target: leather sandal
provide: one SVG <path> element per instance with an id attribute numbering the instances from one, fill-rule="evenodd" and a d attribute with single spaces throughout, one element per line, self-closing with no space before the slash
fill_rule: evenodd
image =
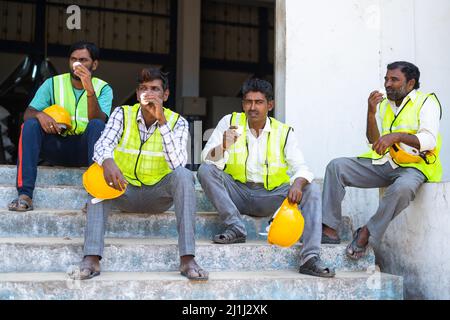
<path id="1" fill-rule="evenodd" d="M 214 243 L 225 244 L 242 243 L 246 242 L 246 236 L 243 235 L 231 228 L 229 228 L 222 233 L 214 236 L 213 241 Z"/>
<path id="2" fill-rule="evenodd" d="M 320 277 L 331 278 L 335 276 L 335 271 L 333 268 L 325 267 L 319 257 L 316 256 L 311 258 L 301 266 L 300 265 L 299 273 L 314 276 Z"/>

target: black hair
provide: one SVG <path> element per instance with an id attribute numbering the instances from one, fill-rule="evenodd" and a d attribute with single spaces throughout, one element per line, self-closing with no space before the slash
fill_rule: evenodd
<path id="1" fill-rule="evenodd" d="M 84 49 L 88 50 L 90 54 L 90 56 L 93 61 L 98 60 L 100 55 L 100 51 L 99 49 L 94 43 L 85 41 L 80 41 L 71 45 L 69 55 L 70 56 L 74 51 Z"/>
<path id="2" fill-rule="evenodd" d="M 163 72 L 161 68 L 153 67 L 148 67 L 150 68 L 145 68 L 141 70 L 138 76 L 137 80 L 138 84 L 143 84 L 141 83 L 157 80 L 161 80 L 162 82 L 163 89 L 164 91 L 168 89 L 169 87 L 168 72 Z"/>
<path id="3" fill-rule="evenodd" d="M 260 92 L 264 94 L 267 100 L 267 101 L 271 101 L 274 99 L 274 95 L 273 88 L 270 82 L 263 80 L 259 78 L 250 78 L 244 82 L 241 88 L 241 93 L 242 97 L 246 97 L 244 96 L 249 92 Z"/>
<path id="4" fill-rule="evenodd" d="M 400 70 L 405 76 L 407 80 L 408 81 L 412 79 L 415 79 L 415 84 L 413 89 L 418 89 L 420 86 L 419 77 L 420 79 L 420 72 L 417 66 L 409 62 L 403 61 L 397 61 L 392 63 L 388 64 L 387 69 L 389 70 L 400 69 Z"/>

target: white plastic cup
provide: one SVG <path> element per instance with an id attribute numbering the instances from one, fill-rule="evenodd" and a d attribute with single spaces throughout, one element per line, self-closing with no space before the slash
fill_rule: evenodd
<path id="1" fill-rule="evenodd" d="M 76 66 L 81 65 L 79 66 L 83 65 L 79 62 L 77 61 L 73 63 L 73 68 L 75 71 Z"/>

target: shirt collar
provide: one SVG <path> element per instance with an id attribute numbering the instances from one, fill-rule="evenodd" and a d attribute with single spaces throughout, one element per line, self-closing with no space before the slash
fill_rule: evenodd
<path id="1" fill-rule="evenodd" d="M 140 106 L 137 114 L 137 118 L 136 119 L 138 123 L 141 123 L 145 125 L 145 120 L 143 116 L 141 107 Z M 156 125 L 157 121 L 156 119 L 155 121 L 152 125 L 151 127 Z"/>
<path id="2" fill-rule="evenodd" d="M 264 133 L 265 132 L 270 132 L 271 130 L 271 122 L 269 116 L 268 118 L 267 116 L 266 121 L 264 128 L 262 129 Z M 247 121 L 247 131 L 251 130 L 250 129 L 248 122 L 248 119 Z"/>

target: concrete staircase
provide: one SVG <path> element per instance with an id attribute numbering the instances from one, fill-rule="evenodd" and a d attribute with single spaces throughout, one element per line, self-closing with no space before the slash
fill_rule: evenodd
<path id="1" fill-rule="evenodd" d="M 132 214 L 112 212 L 108 221 L 106 242 L 101 275 L 89 281 L 75 281 L 66 276 L 68 272 L 77 266 L 82 256 L 83 237 L 85 217 L 81 210 L 88 198 L 81 184 L 82 169 L 54 168 L 39 167 L 37 185 L 34 197 L 35 211 L 20 213 L 6 211 L 7 204 L 16 196 L 15 181 L 16 168 L 11 166 L 0 166 L 0 262 L 0 299 L 214 299 L 403 299 L 403 282 L 401 277 L 376 272 L 374 252 L 357 262 L 348 260 L 344 253 L 346 243 L 339 245 L 322 245 L 321 256 L 323 260 L 337 269 L 337 276 L 333 280 L 302 275 L 297 272 L 301 244 L 285 249 L 267 244 L 266 239 L 258 234 L 266 228 L 268 219 L 245 217 L 249 240 L 245 244 L 223 245 L 211 244 L 210 237 L 223 229 L 214 208 L 204 194 L 199 184 L 196 185 L 197 202 L 197 261 L 210 272 L 210 280 L 206 282 L 192 282 L 181 276 L 177 270 L 179 261 L 177 245 L 176 220 L 173 212 L 158 214 Z M 352 226 L 350 219 L 346 218 L 340 235 L 346 242 L 351 238 Z"/>

